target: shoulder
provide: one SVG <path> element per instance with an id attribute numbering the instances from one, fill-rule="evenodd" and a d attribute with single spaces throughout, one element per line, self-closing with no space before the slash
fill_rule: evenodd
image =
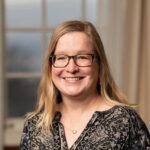
<path id="1" fill-rule="evenodd" d="M 114 118 L 118 118 L 116 117 L 128 120 L 128 122 L 130 125 L 133 124 L 137 126 L 137 127 L 144 126 L 145 126 L 145 124 L 141 117 L 133 107 L 127 106 L 121 106 L 117 105 L 117 106 L 112 107 L 112 114 Z"/>
<path id="2" fill-rule="evenodd" d="M 26 118 L 24 125 L 24 129 L 28 128 L 28 131 L 31 131 L 36 128 L 37 125 L 40 119 L 40 116 L 42 115 L 38 114 L 36 115 L 35 115 L 31 117 Z"/>
<path id="3" fill-rule="evenodd" d="M 139 124 L 143 124 L 144 123 L 140 116 L 134 108 L 129 106 L 114 106 L 114 116 L 116 113 L 116 117 L 118 114 L 118 116 L 122 115 L 120 116 L 124 117 L 128 119 L 130 123 L 134 123 L 132 122 L 136 123 L 137 121 L 137 126 Z"/>
<path id="4" fill-rule="evenodd" d="M 143 149 L 147 150 L 150 149 L 150 134 L 148 129 L 145 123 L 142 119 L 141 117 L 133 108 L 125 106 L 119 106 L 116 110 L 118 109 L 127 119 L 128 121 L 128 128 L 129 126 L 128 131 L 130 132 L 128 132 L 130 147 L 132 149 Z"/>
<path id="5" fill-rule="evenodd" d="M 107 110 L 103 111 L 102 110 L 102 114 L 107 115 L 109 115 L 113 117 L 114 118 L 121 117 L 121 116 L 129 119 L 133 117 L 138 116 L 137 112 L 132 107 L 119 105 L 116 105 Z"/>
<path id="6" fill-rule="evenodd" d="M 111 113 L 115 116 L 115 115 L 118 116 L 122 115 L 123 116 L 130 119 L 133 117 L 134 118 L 135 117 L 139 117 L 139 115 L 134 108 L 133 108 L 129 106 L 115 105 L 117 106 L 112 107 L 110 110 Z"/>
<path id="7" fill-rule="evenodd" d="M 35 115 L 31 117 L 27 117 L 25 120 L 25 121 L 22 133 L 21 140 L 22 143 L 27 143 L 24 141 L 29 141 L 27 142 L 31 141 L 31 137 L 36 137 L 39 132 L 40 134 L 40 130 L 41 129 L 37 128 L 37 125 L 40 119 L 40 115 L 38 114 L 39 115 Z"/>
<path id="8" fill-rule="evenodd" d="M 133 129 L 137 128 L 140 129 L 142 128 L 147 130 L 147 128 L 144 122 L 134 108 L 127 106 L 117 105 L 105 111 L 101 112 L 100 113 L 100 117 L 101 115 L 105 123 L 106 122 L 110 122 L 110 124 L 118 125 L 123 126 L 125 126 L 132 129 L 135 128 Z"/>
<path id="9" fill-rule="evenodd" d="M 37 114 L 39 115 L 36 115 L 30 118 L 26 119 L 23 130 L 21 138 L 20 147 L 20 149 L 42 149 L 46 148 L 49 149 L 53 146 L 53 136 L 51 132 L 49 131 L 45 132 L 39 128 L 38 129 L 37 125 L 39 122 L 41 118 L 41 114 Z"/>
<path id="10" fill-rule="evenodd" d="M 136 112 L 136 110 L 130 107 L 124 106 L 118 106 L 116 109 L 116 111 L 120 112 L 124 118 L 126 118 L 127 121 L 128 119 L 128 123 L 130 138 L 130 143 L 132 140 L 134 144 L 135 142 L 135 146 L 137 141 L 137 143 L 139 142 L 142 146 L 142 141 L 145 142 L 145 146 L 147 146 L 148 145 L 150 149 L 150 134 L 148 129 L 145 123 L 142 119 L 140 115 Z"/>
<path id="11" fill-rule="evenodd" d="M 107 110 L 103 111 L 98 111 L 97 114 L 98 118 L 98 122 L 101 122 L 101 125 L 106 126 L 112 128 L 110 127 L 115 127 L 116 129 L 116 126 L 118 131 L 120 128 L 120 127 L 124 128 L 128 128 L 129 130 L 130 126 L 130 123 L 134 122 L 130 120 L 135 120 L 131 118 L 136 118 L 137 114 L 135 110 L 132 108 L 125 106 L 116 105 Z"/>
<path id="12" fill-rule="evenodd" d="M 111 140 L 112 142 L 116 141 L 121 143 L 120 144 L 123 142 L 128 148 L 129 149 L 141 149 L 148 150 L 146 149 L 150 148 L 150 135 L 148 130 L 144 122 L 134 108 L 126 106 L 123 106 L 117 105 L 105 111 L 99 112 L 96 113 L 98 117 L 98 119 L 95 124 L 99 127 L 97 127 L 98 133 L 100 133 L 103 135 L 108 136 L 112 138 Z"/>
<path id="13" fill-rule="evenodd" d="M 106 125 L 110 127 L 114 127 L 118 129 L 116 130 L 123 130 L 129 133 L 128 134 L 128 135 L 130 134 L 131 139 L 136 140 L 134 139 L 138 137 L 137 136 L 147 139 L 150 141 L 150 134 L 147 127 L 145 123 L 142 119 L 141 117 L 134 108 L 127 106 L 117 105 L 102 113 L 100 113 L 103 119 L 104 125 Z"/>

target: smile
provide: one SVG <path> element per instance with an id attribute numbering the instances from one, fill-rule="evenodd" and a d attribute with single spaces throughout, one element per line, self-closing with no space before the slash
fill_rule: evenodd
<path id="1" fill-rule="evenodd" d="M 75 81 L 83 79 L 85 77 L 63 77 L 64 80 L 71 81 Z"/>

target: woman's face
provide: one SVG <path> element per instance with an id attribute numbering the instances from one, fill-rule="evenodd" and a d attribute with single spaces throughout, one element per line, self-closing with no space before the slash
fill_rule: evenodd
<path id="1" fill-rule="evenodd" d="M 56 68 L 52 65 L 52 78 L 53 82 L 62 95 L 62 99 L 64 97 L 80 97 L 84 98 L 90 94 L 91 95 L 97 94 L 97 88 L 96 90 L 97 85 L 99 70 L 99 69 L 98 65 L 96 61 L 93 61 L 92 65 L 87 67 L 80 67 L 76 65 L 73 59 L 70 59 L 70 60 L 67 66 L 62 68 Z M 71 32 L 64 35 L 59 39 L 54 53 L 55 55 L 62 54 L 70 56 L 72 56 L 80 54 L 94 54 L 94 53 L 91 40 L 85 33 L 81 32 Z"/>

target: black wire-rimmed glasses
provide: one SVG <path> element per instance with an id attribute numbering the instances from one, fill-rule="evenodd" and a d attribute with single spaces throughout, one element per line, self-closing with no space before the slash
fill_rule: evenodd
<path id="1" fill-rule="evenodd" d="M 65 55 L 61 54 L 56 54 L 58 55 L 51 55 L 50 57 L 50 61 L 51 61 L 53 66 L 57 68 L 62 68 L 67 66 L 68 65 L 71 58 L 73 59 L 75 64 L 80 67 L 87 67 L 92 65 L 95 55 L 96 54 L 80 54 L 72 56 Z"/>

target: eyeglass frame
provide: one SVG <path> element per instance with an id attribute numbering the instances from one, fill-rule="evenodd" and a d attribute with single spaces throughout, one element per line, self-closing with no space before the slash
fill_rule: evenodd
<path id="1" fill-rule="evenodd" d="M 91 53 L 92 54 L 88 53 L 89 54 L 79 54 L 71 56 L 63 54 L 61 55 L 66 56 L 67 56 L 67 58 L 68 62 L 66 63 L 67 64 L 62 67 L 58 67 L 54 65 L 56 56 L 60 55 L 62 54 L 54 54 L 49 56 L 49 61 L 52 63 L 53 67 L 58 68 L 65 68 L 69 63 L 71 58 L 72 58 L 75 64 L 79 67 L 88 67 L 92 65 L 94 58 L 97 58 L 95 54 Z M 78 65 L 76 61 L 77 59 L 76 60 L 77 56 L 79 56 L 80 55 L 87 55 L 91 56 L 91 64 L 89 65 L 84 66 Z"/>

